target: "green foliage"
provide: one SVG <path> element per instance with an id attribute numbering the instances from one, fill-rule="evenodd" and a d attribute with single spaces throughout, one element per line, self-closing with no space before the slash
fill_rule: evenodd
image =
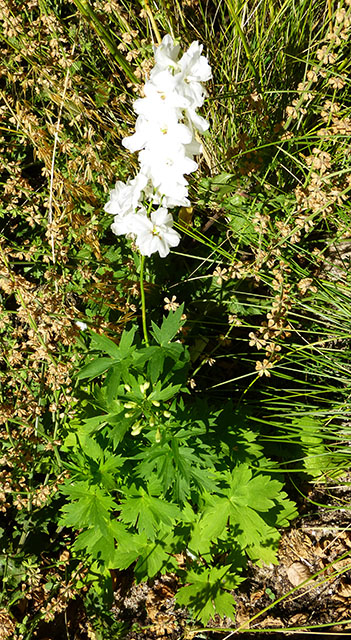
<path id="1" fill-rule="evenodd" d="M 290 519 L 296 517 L 297 513 L 294 505 L 282 490 L 282 483 L 260 473 L 254 477 L 252 472 L 246 464 L 242 464 L 233 470 L 232 474 L 227 474 L 226 481 L 227 487 L 217 496 L 208 498 L 210 505 L 205 510 L 199 522 L 199 526 L 191 543 L 192 548 L 201 552 L 203 540 L 206 548 L 208 542 L 232 534 L 240 546 L 254 562 L 275 562 L 279 533 L 277 527 L 287 525 Z"/>
<path id="2" fill-rule="evenodd" d="M 78 417 L 72 423 L 61 451 L 71 475 L 60 489 L 68 501 L 62 508 L 61 525 L 81 531 L 72 546 L 78 555 L 83 551 L 102 568 L 126 569 L 133 565 L 136 580 L 145 580 L 167 571 L 177 573 L 184 584 L 177 596 L 177 601 L 188 606 L 204 624 L 215 614 L 233 616 L 234 600 L 228 591 L 241 582 L 247 556 L 255 562 L 274 562 L 280 527 L 285 526 L 297 513 L 282 489 L 282 484 L 265 472 L 260 447 L 254 444 L 255 434 L 242 428 L 230 405 L 218 409 L 203 402 L 189 402 L 186 384 L 189 356 L 187 348 L 180 342 L 174 341 L 182 324 L 182 306 L 165 318 L 159 328 L 153 321 L 152 332 L 155 343 L 145 347 L 135 342 L 135 328 L 123 332 L 119 345 L 104 336 L 91 334 L 91 350 L 105 354 L 84 365 L 77 377 L 82 381 L 98 377 L 98 370 L 105 372 L 101 382 L 91 382 L 81 390 L 84 401 Z M 181 553 L 187 558 L 185 569 L 177 565 L 176 556 Z M 225 558 L 225 567 L 217 566 L 216 558 L 220 552 Z M 240 458 L 235 459 L 235 451 L 240 452 Z M 213 567 L 205 570 L 205 562 Z"/>
<path id="3" fill-rule="evenodd" d="M 208 569 L 203 568 L 200 572 L 196 573 L 190 570 L 187 575 L 187 581 L 190 585 L 180 588 L 176 596 L 178 604 L 184 605 L 196 611 L 198 619 L 205 625 L 216 614 L 222 617 L 226 616 L 233 619 L 235 614 L 235 603 L 232 595 L 227 592 L 239 585 L 241 580 L 236 576 L 228 574 L 228 566 L 223 566 L 225 567 Z"/>
<path id="4" fill-rule="evenodd" d="M 310 476 L 318 477 L 327 472 L 332 466 L 331 457 L 323 437 L 323 430 L 321 421 L 315 418 L 307 416 L 297 417 L 292 420 L 292 426 L 298 429 L 299 436 L 301 440 L 301 447 L 304 453 L 303 462 L 307 472 Z"/>

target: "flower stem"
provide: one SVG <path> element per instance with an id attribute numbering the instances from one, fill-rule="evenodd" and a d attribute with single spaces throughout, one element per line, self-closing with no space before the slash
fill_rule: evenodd
<path id="1" fill-rule="evenodd" d="M 146 346 L 149 346 L 149 342 L 148 338 L 146 322 L 146 309 L 145 302 L 144 279 L 144 268 L 145 256 L 141 255 L 140 270 L 140 288 L 142 308 L 142 322 L 144 338 Z"/>

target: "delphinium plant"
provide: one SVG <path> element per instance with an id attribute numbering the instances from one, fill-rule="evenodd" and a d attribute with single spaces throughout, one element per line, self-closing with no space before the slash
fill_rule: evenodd
<path id="1" fill-rule="evenodd" d="M 184 304 L 171 311 L 159 326 L 154 322 L 147 328 L 143 266 L 145 257 L 157 253 L 164 259 L 180 241 L 180 235 L 173 227 L 173 216 L 168 209 L 189 205 L 187 175 L 198 168 L 194 157 L 202 151 L 195 134 L 206 131 L 208 123 L 196 110 L 204 104 L 205 90 L 202 83 L 211 78 L 211 69 L 200 44 L 194 41 L 180 58 L 180 46 L 167 34 L 155 52 L 155 64 L 144 87 L 145 97 L 135 100 L 134 109 L 138 115 L 135 134 L 122 141 L 131 152 L 139 151 L 140 170 L 134 178 L 116 185 L 104 210 L 114 215 L 112 232 L 132 238 L 134 251 L 141 255 L 140 275 L 143 340 L 136 325 L 124 331 L 118 343 L 104 335 L 92 332 L 88 360 L 79 373 L 77 416 L 71 423 L 62 450 L 69 476 L 60 490 L 66 497 L 60 524 L 80 531 L 73 544 L 73 553 L 89 566 L 88 581 L 95 581 L 95 588 L 106 589 L 110 581 L 110 570 L 131 569 L 139 582 L 170 571 L 177 576 L 179 587 L 176 597 L 178 604 L 188 606 L 204 624 L 215 615 L 235 617 L 235 602 L 231 590 L 243 580 L 243 570 L 249 558 L 254 562 L 275 562 L 280 529 L 296 515 L 295 505 L 288 499 L 281 482 L 272 478 L 272 465 L 265 457 L 254 433 L 245 425 L 231 402 L 216 407 L 190 395 L 187 383 L 190 360 L 188 348 L 178 337 L 184 321 Z"/>

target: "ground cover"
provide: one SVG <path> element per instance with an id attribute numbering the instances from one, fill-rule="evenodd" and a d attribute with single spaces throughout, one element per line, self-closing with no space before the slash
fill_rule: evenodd
<path id="1" fill-rule="evenodd" d="M 0 129 L 2 198 L 0 207 L 1 397 L 0 573 L 2 581 L 0 638 L 98 638 L 208 635 L 214 627 L 303 629 L 324 624 L 348 628 L 349 520 L 350 348 L 350 231 L 348 202 L 350 186 L 349 2 L 188 2 L 54 2 L 0 2 L 2 56 L 0 86 Z M 181 240 L 166 257 L 142 257 L 130 240 L 111 233 L 111 215 L 103 209 L 116 180 L 124 181 L 138 172 L 138 158 L 120 143 L 135 130 L 134 106 L 155 63 L 153 46 L 169 33 L 184 52 L 194 40 L 200 42 L 213 71 L 201 113 L 211 126 L 199 135 L 203 149 L 197 172 L 188 177 L 190 205 L 172 208 Z"/>

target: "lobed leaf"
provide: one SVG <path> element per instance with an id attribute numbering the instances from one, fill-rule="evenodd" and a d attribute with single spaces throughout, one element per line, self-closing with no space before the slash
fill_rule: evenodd
<path id="1" fill-rule="evenodd" d="M 205 626 L 211 618 L 213 619 L 216 613 L 222 616 L 226 616 L 233 619 L 235 615 L 235 602 L 233 596 L 224 589 L 232 589 L 233 583 L 229 576 L 229 583 L 226 587 L 226 575 L 229 571 L 229 567 L 226 566 L 218 568 L 202 569 L 201 573 L 196 573 L 193 571 L 189 571 L 185 580 L 191 584 L 179 589 L 175 597 L 178 604 L 186 606 L 192 609 L 196 616 Z"/>
<path id="2" fill-rule="evenodd" d="M 94 349 L 98 349 L 103 352 L 108 354 L 111 357 L 115 359 L 120 359 L 120 349 L 118 345 L 105 335 L 96 333 L 91 330 L 91 347 Z"/>
<path id="3" fill-rule="evenodd" d="M 83 367 L 79 372 L 77 376 L 78 379 L 83 379 L 88 378 L 92 379 L 96 377 L 106 371 L 116 363 L 113 359 L 105 357 L 101 357 L 94 360 Z"/>
<path id="4" fill-rule="evenodd" d="M 160 328 L 152 321 L 152 326 L 153 330 L 152 333 L 155 339 L 161 346 L 165 346 L 173 339 L 184 322 L 181 319 L 183 313 L 184 305 L 180 305 L 180 306 L 176 311 L 172 312 L 170 311 L 167 317 L 164 319 Z"/>

